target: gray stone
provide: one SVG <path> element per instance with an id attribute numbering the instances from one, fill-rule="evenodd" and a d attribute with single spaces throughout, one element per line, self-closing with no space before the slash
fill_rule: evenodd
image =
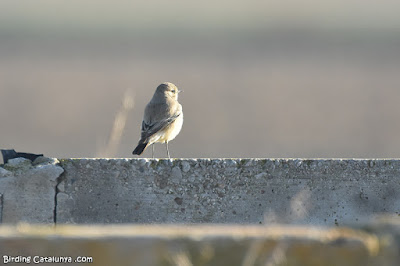
<path id="1" fill-rule="evenodd" d="M 15 223 L 19 222 L 40 223 L 54 223 L 55 198 L 56 190 L 55 192 L 56 180 L 64 170 L 61 167 L 54 164 L 48 164 L 32 166 L 31 161 L 23 158 L 10 159 L 3 167 L 7 169 L 6 176 L 0 179 L 0 192 L 3 196 L 1 214 L 3 223 Z"/>
<path id="2" fill-rule="evenodd" d="M 177 167 L 172 168 L 171 174 L 171 178 L 174 183 L 178 183 L 178 182 L 182 181 L 182 173 L 179 167 L 175 166 Z"/>
<path id="3" fill-rule="evenodd" d="M 26 171 L 31 168 L 32 168 L 32 164 L 30 160 L 25 158 L 19 157 L 20 158 L 16 158 L 8 160 L 8 163 L 4 165 L 4 168 L 8 169 L 6 170 L 21 171 Z"/>
<path id="4" fill-rule="evenodd" d="M 12 166 L 22 165 L 26 165 L 30 166 L 31 165 L 31 161 L 28 159 L 20 157 L 16 158 L 15 158 L 8 160 L 7 165 Z"/>
<path id="5" fill-rule="evenodd" d="M 5 177 L 11 176 L 12 174 L 12 172 L 5 169 L 1 167 L 0 168 L 0 178 Z"/>
<path id="6" fill-rule="evenodd" d="M 40 156 L 38 157 L 34 160 L 32 164 L 34 165 L 43 164 L 52 164 L 54 165 L 59 163 L 58 159 L 54 158 L 44 157 L 45 156 Z"/>
<path id="7" fill-rule="evenodd" d="M 189 172 L 190 168 L 190 164 L 186 161 L 182 161 L 182 171 L 186 173 Z"/>

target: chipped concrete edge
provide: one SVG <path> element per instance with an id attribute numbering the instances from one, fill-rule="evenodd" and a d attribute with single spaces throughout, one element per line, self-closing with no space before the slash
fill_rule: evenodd
<path id="1" fill-rule="evenodd" d="M 56 188 L 57 180 L 64 171 L 60 165 L 58 159 L 40 156 L 33 161 L 23 158 L 18 158 L 10 159 L 6 164 L 0 165 L 0 192 L 1 198 L 0 203 L 0 214 L 1 222 L 6 223 L 29 222 L 27 223 L 54 223 L 55 203 Z"/>

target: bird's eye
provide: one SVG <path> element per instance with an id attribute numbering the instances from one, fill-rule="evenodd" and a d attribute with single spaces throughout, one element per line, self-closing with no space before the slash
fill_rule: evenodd
<path id="1" fill-rule="evenodd" d="M 173 93 L 177 92 L 173 89 L 170 91 Z"/>

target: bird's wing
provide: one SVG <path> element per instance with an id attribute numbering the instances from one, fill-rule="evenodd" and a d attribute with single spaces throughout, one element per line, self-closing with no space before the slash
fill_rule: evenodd
<path id="1" fill-rule="evenodd" d="M 149 123 L 144 120 L 143 119 L 142 126 L 142 135 L 141 137 L 144 141 L 144 139 L 148 139 L 152 136 L 158 132 L 162 130 L 173 122 L 182 114 L 181 110 L 180 110 L 171 116 L 155 122 L 153 123 Z"/>

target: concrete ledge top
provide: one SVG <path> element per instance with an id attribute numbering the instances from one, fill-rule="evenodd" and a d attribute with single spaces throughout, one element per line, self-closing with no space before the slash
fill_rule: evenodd
<path id="1" fill-rule="evenodd" d="M 166 158 L 143 158 L 139 157 L 135 158 L 106 158 L 84 157 L 80 158 L 79 157 L 75 158 L 58 158 L 59 161 L 71 161 L 88 160 L 93 161 L 97 160 L 106 161 L 117 161 L 121 160 L 126 161 L 171 161 L 169 162 L 178 161 L 217 161 L 215 162 L 224 161 L 234 161 L 238 162 L 243 161 L 277 161 L 281 162 L 288 161 L 345 161 L 349 162 L 354 161 L 367 161 L 365 162 L 374 161 L 400 161 L 400 158 L 347 158 L 338 158 L 334 157 L 330 158 L 297 158 L 293 157 L 281 158 L 268 157 L 248 158 L 231 158 L 227 157 L 219 158 Z"/>
<path id="2" fill-rule="evenodd" d="M 192 169 L 210 170 L 214 169 L 229 168 L 235 167 L 240 168 L 244 167 L 252 170 L 261 169 L 273 170 L 282 168 L 284 169 L 291 168 L 297 171 L 307 169 L 317 172 L 325 172 L 328 168 L 335 175 L 338 170 L 340 171 L 344 170 L 348 171 L 373 168 L 386 170 L 393 169 L 400 169 L 400 159 L 392 158 L 363 159 L 361 158 L 171 158 L 173 159 L 162 158 L 71 158 L 59 159 L 61 165 L 72 164 L 84 165 L 89 168 L 92 167 L 104 166 L 108 167 L 113 166 L 125 166 L 132 164 L 142 168 L 144 171 L 161 168 L 171 168 L 176 166 L 180 166 L 184 172 L 188 172 Z"/>
<path id="3" fill-rule="evenodd" d="M 357 160 L 357 161 L 361 160 L 365 161 L 372 160 L 400 160 L 400 158 L 390 157 L 375 158 L 371 157 L 372 158 L 348 157 L 202 157 L 178 158 L 159 158 L 137 157 L 115 157 L 110 158 L 106 157 L 72 157 L 70 158 L 56 158 L 59 160 L 81 160 L 85 159 L 90 160 L 172 160 L 170 161 L 179 160 L 304 160 Z M 51 159 L 56 159 L 54 158 L 48 158 Z"/>
<path id="4" fill-rule="evenodd" d="M 121 165 L 128 163 L 137 164 L 140 166 L 150 166 L 154 169 L 156 167 L 173 167 L 180 163 L 189 171 L 188 165 L 196 167 L 201 166 L 215 165 L 223 168 L 228 167 L 255 167 L 253 166 L 272 168 L 280 167 L 309 168 L 313 170 L 317 170 L 322 167 L 325 168 L 335 166 L 346 166 L 346 169 L 358 168 L 362 167 L 369 168 L 389 166 L 389 168 L 393 168 L 395 166 L 400 166 L 400 158 L 312 158 L 173 158 L 171 159 L 165 158 L 89 158 L 68 158 L 59 160 L 62 166 L 68 163 L 93 164 L 97 166 L 114 164 Z"/>

